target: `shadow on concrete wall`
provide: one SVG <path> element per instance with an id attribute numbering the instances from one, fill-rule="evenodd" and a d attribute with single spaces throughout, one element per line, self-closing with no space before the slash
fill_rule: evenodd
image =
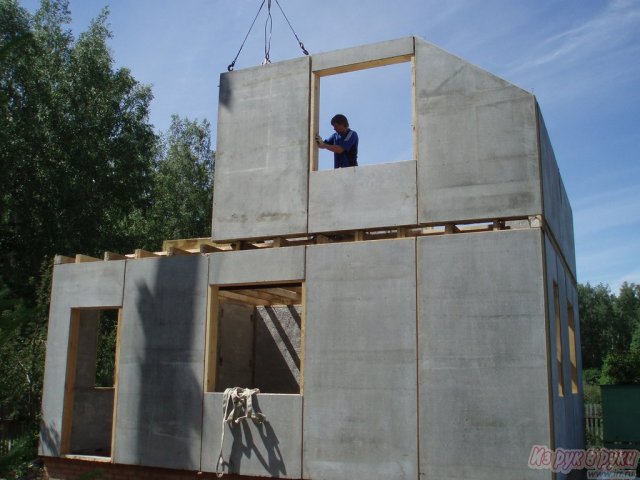
<path id="1" fill-rule="evenodd" d="M 234 424 L 230 427 L 233 440 L 230 456 L 229 466 L 231 471 L 239 472 L 243 457 L 251 458 L 253 455 L 271 476 L 275 477 L 283 475 L 287 476 L 287 470 L 279 447 L 280 441 L 268 420 L 263 423 L 253 422 L 260 438 L 255 440 L 250 426 L 245 422 L 238 424 Z M 255 410 L 262 413 L 258 397 L 254 397 L 253 404 Z M 266 458 L 256 446 L 256 442 L 262 442 L 266 454 Z"/>
<path id="2" fill-rule="evenodd" d="M 40 436 L 41 450 L 45 452 L 56 452 L 55 455 L 60 455 L 59 448 L 61 442 L 61 437 L 59 431 L 53 426 L 48 423 L 41 421 L 40 428 Z"/>
<path id="3" fill-rule="evenodd" d="M 135 440 L 123 442 L 133 450 L 131 458 L 135 463 L 170 468 L 196 470 L 200 469 L 200 448 L 202 420 L 204 345 L 205 341 L 204 328 L 206 306 L 207 262 L 200 257 L 171 257 L 173 258 L 136 260 L 127 271 L 127 281 L 132 280 L 134 291 L 125 294 L 134 296 L 138 326 L 130 326 L 129 330 L 135 336 L 134 352 L 127 352 L 135 361 L 138 372 L 130 376 L 140 387 L 129 390 L 137 396 L 137 406 L 132 408 L 129 414 L 135 413 L 135 418 L 122 419 L 121 425 L 135 425 Z M 123 322 L 132 321 L 125 310 Z M 118 418 L 122 414 L 119 405 Z M 136 262 L 150 262 L 141 265 Z"/>

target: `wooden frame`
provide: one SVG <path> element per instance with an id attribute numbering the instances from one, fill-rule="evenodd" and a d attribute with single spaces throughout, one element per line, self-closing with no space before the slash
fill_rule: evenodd
<path id="1" fill-rule="evenodd" d="M 69 335 L 65 376 L 65 385 L 61 431 L 60 450 L 59 455 L 67 458 L 98 458 L 102 461 L 112 461 L 115 444 L 115 433 L 117 414 L 117 404 L 120 348 L 123 311 L 121 306 L 106 306 L 102 307 L 71 308 L 70 314 Z M 116 336 L 114 370 L 114 387 L 93 387 L 97 389 L 112 389 L 114 393 L 112 419 L 112 428 L 110 446 L 110 457 L 90 455 L 83 455 L 71 454 L 71 436 L 73 425 L 73 418 L 78 358 L 78 348 L 80 340 L 80 326 L 82 319 L 82 312 L 91 311 L 105 311 L 108 310 L 117 310 Z"/>
<path id="2" fill-rule="evenodd" d="M 306 311 L 306 286 L 304 281 L 299 282 L 269 283 L 230 285 L 209 285 L 205 347 L 205 357 L 204 380 L 205 392 L 211 393 L 216 391 L 218 356 L 221 339 L 219 333 L 220 324 L 219 318 L 221 301 L 227 301 L 254 306 L 290 306 L 301 305 L 300 346 L 300 394 L 303 394 L 304 366 L 304 342 Z"/>
<path id="3" fill-rule="evenodd" d="M 310 140 L 309 144 L 310 150 L 309 154 L 310 164 L 310 171 L 318 171 L 318 148 L 314 140 L 319 130 L 320 120 L 319 116 L 320 112 L 320 79 L 323 77 L 365 70 L 403 63 L 411 62 L 412 118 L 413 153 L 413 160 L 416 160 L 417 156 L 416 122 L 417 118 L 416 103 L 416 79 L 415 56 L 415 39 L 413 42 L 413 51 L 409 53 L 394 55 L 377 59 L 372 59 L 341 65 L 336 65 L 326 68 L 314 69 L 312 65 L 310 76 L 310 109 L 309 136 Z"/>

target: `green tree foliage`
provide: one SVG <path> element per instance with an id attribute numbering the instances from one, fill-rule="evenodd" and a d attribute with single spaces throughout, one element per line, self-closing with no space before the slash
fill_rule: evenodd
<path id="1" fill-rule="evenodd" d="M 17 0 L 0 0 L 0 215 L 0 339 L 0 415 L 29 423 L 30 428 L 19 448 L 0 461 L 1 475 L 21 476 L 26 458 L 33 458 L 42 389 L 52 259 L 55 254 L 85 253 L 98 256 L 105 250 L 131 252 L 135 248 L 159 249 L 163 239 L 207 236 L 210 232 L 214 154 L 211 148 L 210 123 L 173 117 L 169 131 L 157 137 L 148 121 L 149 105 L 152 98 L 150 87 L 140 85 L 126 68 L 116 69 L 106 41 L 112 36 L 107 26 L 108 10 L 104 10 L 76 40 L 69 29 L 70 17 L 67 0 L 43 0 L 35 16 L 21 8 Z M 96 383 L 106 385 L 112 382 L 116 319 L 108 314 L 101 323 Z"/>
<path id="2" fill-rule="evenodd" d="M 137 210 L 129 220 L 131 230 L 137 233 L 139 245 L 149 249 L 160 249 L 163 240 L 209 236 L 211 229 L 211 221 L 214 165 L 215 153 L 211 148 L 210 123 L 206 121 L 183 119 L 174 115 L 168 132 L 160 136 L 151 179 L 152 184 L 150 201 L 146 208 Z"/>
<path id="3" fill-rule="evenodd" d="M 0 164 L 3 174 L 0 182 L 0 247 L 4 253 L 0 260 L 0 267 L 6 281 L 20 296 L 28 296 L 33 285 L 28 279 L 37 276 L 43 257 L 61 253 L 81 253 L 96 254 L 102 250 L 128 247 L 131 242 L 130 233 L 117 227 L 124 216 L 147 201 L 155 142 L 155 135 L 147 119 L 151 93 L 149 88 L 138 83 L 125 68 L 114 70 L 112 57 L 106 44 L 111 35 L 106 24 L 108 11 L 104 10 L 76 41 L 67 26 L 70 20 L 67 0 L 44 0 L 33 18 L 13 0 L 0 0 L 0 119 Z"/>
<path id="4" fill-rule="evenodd" d="M 601 285 L 594 287 L 590 285 L 578 285 L 583 365 L 585 372 L 585 381 L 589 383 L 594 382 L 605 384 L 632 383 L 640 383 L 640 286 L 633 284 L 623 283 L 618 296 L 612 295 L 608 287 Z"/>
<path id="5" fill-rule="evenodd" d="M 600 369 L 608 352 L 612 350 L 612 320 L 615 314 L 614 309 L 615 296 L 610 291 L 609 287 L 601 284 L 594 287 L 589 284 L 583 285 L 578 283 L 578 291 L 580 322 L 580 329 L 582 349 L 582 360 L 584 369 Z"/>

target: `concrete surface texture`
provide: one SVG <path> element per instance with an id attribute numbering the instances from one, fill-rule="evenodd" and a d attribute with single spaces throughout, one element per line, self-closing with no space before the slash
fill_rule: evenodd
<path id="1" fill-rule="evenodd" d="M 427 478 L 468 478 L 481 479 L 510 478 L 529 479 L 546 478 L 541 472 L 529 469 L 526 462 L 533 444 L 547 444 L 551 435 L 548 402 L 547 362 L 541 232 L 537 228 L 528 230 L 418 238 L 419 331 L 420 472 Z"/>
<path id="2" fill-rule="evenodd" d="M 305 232 L 307 220 L 308 160 L 309 137 L 308 132 L 309 106 L 309 58 L 303 58 L 261 67 L 221 74 L 216 159 L 216 176 L 214 192 L 213 229 L 215 238 L 240 238 Z"/>
<path id="3" fill-rule="evenodd" d="M 178 256 L 160 260 L 132 261 L 127 262 L 120 344 L 116 417 L 113 459 L 116 463 L 135 464 L 190 470 L 198 470 L 200 466 L 204 362 L 204 345 L 207 305 L 208 258 L 199 256 Z"/>
<path id="4" fill-rule="evenodd" d="M 417 224 L 416 201 L 416 161 L 374 165 L 363 168 L 347 168 L 324 171 L 314 171 L 310 172 L 309 197 L 309 232 L 326 232 L 367 228 L 413 225 Z"/>
<path id="5" fill-rule="evenodd" d="M 222 74 L 212 236 L 217 240 L 303 237 L 304 245 L 217 252 L 212 254 L 58 265 L 54 271 L 43 401 L 42 455 L 54 457 L 85 449 L 111 448 L 111 463 L 214 472 L 224 430 L 224 473 L 314 480 L 447 478 L 470 479 L 556 478 L 549 471 L 528 469 L 527 460 L 533 444 L 581 449 L 583 440 L 579 327 L 571 210 L 542 117 L 533 95 L 419 39 L 412 37 Z M 312 171 L 310 137 L 317 113 L 314 77 L 407 60 L 415 63 L 415 158 L 410 161 L 321 172 Z M 98 393 L 93 389 L 95 309 L 121 309 L 115 394 Z M 268 422 L 222 426 L 222 392 L 224 386 L 261 387 L 256 403 Z M 262 304 L 259 289 L 286 285 L 297 289 L 296 305 Z M 364 235 L 334 236 L 332 231 L 393 230 L 400 226 L 415 227 L 408 238 L 373 240 Z M 452 225 L 495 220 L 494 230 L 464 234 Z M 446 225 L 438 235 L 425 227 Z M 103 431 L 99 437 L 89 433 L 97 424 Z"/>
<path id="6" fill-rule="evenodd" d="M 111 262 L 89 263 L 73 265 L 60 265 L 55 267 L 53 274 L 45 366 L 45 373 L 43 386 L 42 414 L 39 451 L 43 455 L 57 456 L 61 453 L 63 415 L 65 404 L 65 387 L 69 373 L 67 369 L 72 308 L 76 308 L 117 307 L 122 306 L 125 264 L 124 260 Z"/>
<path id="7" fill-rule="evenodd" d="M 408 479 L 417 477 L 416 320 L 415 239 L 336 244 L 307 247 L 307 318 L 305 343 L 303 465 L 305 478 L 315 479 L 374 478 Z"/>

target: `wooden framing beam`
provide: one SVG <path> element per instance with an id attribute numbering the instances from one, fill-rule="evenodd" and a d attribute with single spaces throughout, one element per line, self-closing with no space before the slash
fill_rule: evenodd
<path id="1" fill-rule="evenodd" d="M 99 258 L 93 257 L 87 255 L 81 254 L 76 254 L 75 259 L 75 263 L 83 263 L 96 262 L 101 261 Z"/>

